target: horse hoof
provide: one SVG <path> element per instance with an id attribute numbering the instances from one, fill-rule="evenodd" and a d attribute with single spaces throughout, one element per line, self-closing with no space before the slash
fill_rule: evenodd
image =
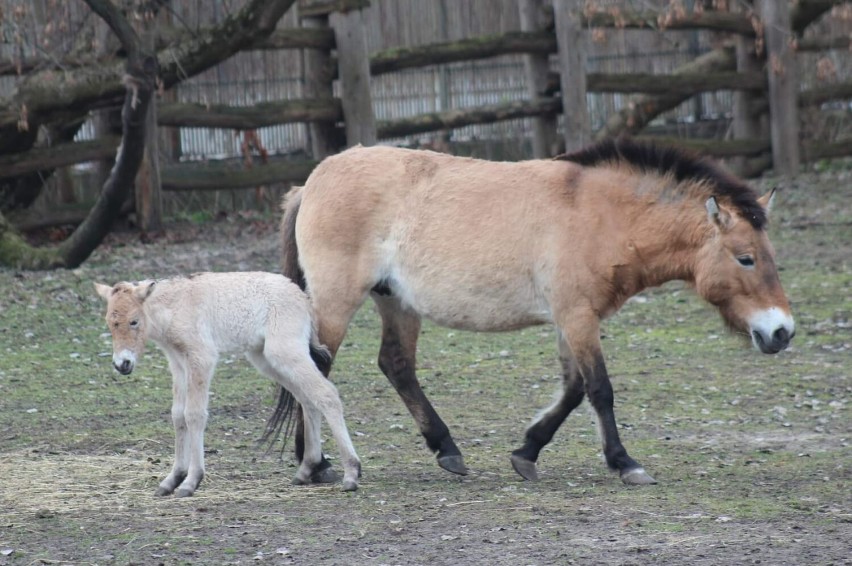
<path id="1" fill-rule="evenodd" d="M 175 497 L 180 498 L 192 496 L 194 492 L 188 489 L 178 489 L 175 493 Z"/>
<path id="2" fill-rule="evenodd" d="M 291 484 L 295 486 L 308 485 L 306 484 L 311 483 L 302 479 L 297 476 L 292 478 Z"/>
<path id="3" fill-rule="evenodd" d="M 332 467 L 327 467 L 321 470 L 314 471 L 310 477 L 311 483 L 315 483 L 319 484 L 326 483 L 335 483 L 338 479 L 338 474 Z"/>
<path id="4" fill-rule="evenodd" d="M 439 466 L 449 472 L 460 475 L 467 475 L 469 472 L 463 461 L 463 457 L 460 455 L 452 455 L 450 456 L 442 456 L 437 458 Z"/>
<path id="5" fill-rule="evenodd" d="M 155 497 L 162 497 L 170 495 L 173 493 L 173 490 L 170 490 L 163 487 L 158 487 L 155 493 Z"/>
<path id="6" fill-rule="evenodd" d="M 644 468 L 636 468 L 622 472 L 620 476 L 624 484 L 629 485 L 652 485 L 658 483 L 655 479 L 645 472 Z"/>
<path id="7" fill-rule="evenodd" d="M 342 486 L 342 491 L 347 492 L 355 491 L 358 489 L 358 485 L 356 481 L 350 480 L 344 480 Z"/>
<path id="8" fill-rule="evenodd" d="M 526 480 L 531 481 L 536 481 L 539 479 L 537 471 L 536 463 L 516 455 L 512 455 L 510 458 L 514 470 Z"/>

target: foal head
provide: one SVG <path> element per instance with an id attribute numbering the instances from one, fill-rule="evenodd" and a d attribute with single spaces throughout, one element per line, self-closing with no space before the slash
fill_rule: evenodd
<path id="1" fill-rule="evenodd" d="M 141 358 L 145 343 L 146 335 L 146 321 L 142 307 L 144 301 L 154 288 L 154 282 L 148 281 L 137 284 L 122 282 L 112 287 L 95 283 L 96 292 L 107 301 L 106 321 L 112 336 L 113 344 L 113 364 L 116 370 L 124 375 L 129 375 L 133 371 L 137 358 Z"/>
<path id="2" fill-rule="evenodd" d="M 774 354 L 786 348 L 796 331 L 788 302 L 780 282 L 774 259 L 774 251 L 765 229 L 766 216 L 774 196 L 774 190 L 755 201 L 760 208 L 753 210 L 754 214 L 723 204 L 713 195 L 704 202 L 708 217 L 713 232 L 701 249 L 696 263 L 695 276 L 696 289 L 701 296 L 719 309 L 724 319 L 733 330 L 748 335 L 756 348 L 767 354 Z"/>

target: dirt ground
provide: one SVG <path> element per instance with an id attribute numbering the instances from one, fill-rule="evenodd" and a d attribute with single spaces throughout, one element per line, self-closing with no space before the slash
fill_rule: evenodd
<path id="1" fill-rule="evenodd" d="M 603 344 L 616 395 L 616 413 L 625 447 L 660 483 L 654 486 L 627 488 L 602 464 L 599 441 L 585 404 L 572 415 L 540 458 L 540 482 L 524 482 L 512 471 L 507 455 L 520 444 L 526 424 L 550 399 L 559 382 L 553 330 L 547 326 L 499 335 L 463 333 L 425 324 L 418 355 L 421 382 L 464 453 L 472 474 L 462 479 L 439 469 L 404 407 L 377 367 L 378 323 L 371 305 L 360 310 L 331 375 L 339 387 L 364 473 L 359 491 L 344 495 L 338 485 L 304 488 L 289 485 L 295 470 L 289 445 L 280 458 L 255 446 L 273 402 L 273 387 L 236 356 L 221 360 L 214 382 L 206 441 L 207 477 L 191 499 L 154 498 L 154 489 L 172 465 L 173 435 L 169 421 L 170 381 L 164 358 L 152 346 L 136 372 L 126 378 L 112 371 L 102 305 L 91 284 L 213 270 L 278 270 L 276 219 L 235 213 L 205 225 L 174 225 L 152 243 L 140 244 L 132 233 L 117 233 L 80 269 L 37 273 L 0 272 L 0 564 L 326 564 L 357 565 L 742 564 L 849 564 L 852 553 L 849 402 L 852 383 L 852 168 L 843 162 L 830 171 L 809 173 L 790 183 L 767 179 L 760 184 L 782 186 L 770 231 L 799 328 L 791 350 L 765 357 L 727 334 L 717 314 L 678 283 L 644 293 L 605 324 Z M 326 428 L 326 453 L 337 454 Z"/>

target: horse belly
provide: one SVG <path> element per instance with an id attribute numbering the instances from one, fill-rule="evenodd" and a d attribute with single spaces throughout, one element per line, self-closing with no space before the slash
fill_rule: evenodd
<path id="1" fill-rule="evenodd" d="M 405 306 L 439 325 L 461 330 L 484 331 L 507 331 L 550 322 L 551 316 L 548 304 L 537 294 L 532 283 L 495 285 L 481 282 L 472 283 L 445 277 L 438 281 L 415 281 L 402 277 L 391 285 L 392 292 L 397 295 Z"/>

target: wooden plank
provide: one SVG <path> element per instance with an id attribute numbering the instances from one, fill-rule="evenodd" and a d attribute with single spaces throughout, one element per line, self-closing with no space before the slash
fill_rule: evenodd
<path id="1" fill-rule="evenodd" d="M 157 122 L 158 108 L 157 96 L 152 96 L 149 105 L 145 120 L 145 148 L 141 165 L 137 174 L 134 190 L 136 205 L 136 220 L 137 226 L 143 235 L 159 231 L 162 226 L 162 201 L 159 156 L 159 131 Z M 150 52 L 154 53 L 155 41 L 154 37 L 156 26 L 155 19 L 145 22 L 141 39 L 143 47 Z"/>
<path id="2" fill-rule="evenodd" d="M 561 148 L 557 147 L 558 136 L 557 129 L 557 116 L 553 115 L 535 116 L 532 121 L 533 131 L 533 156 L 537 158 L 546 158 L 558 154 Z M 536 100 L 543 97 L 542 93 L 546 90 L 549 67 L 549 51 L 548 53 L 528 54 L 524 56 L 524 70 L 528 95 L 531 100 Z M 521 30 L 525 32 L 531 32 L 544 31 L 545 21 L 543 0 L 520 0 L 519 7 Z"/>
<path id="3" fill-rule="evenodd" d="M 762 113 L 753 113 L 751 109 L 757 99 L 765 96 L 765 74 L 763 92 L 758 93 L 741 90 L 735 91 L 733 95 L 732 126 L 733 138 L 737 140 L 764 137 L 765 133 L 763 128 Z M 736 55 L 737 72 L 751 75 L 761 72 L 761 66 L 755 55 L 755 43 L 753 39 L 743 36 L 738 36 L 734 40 Z M 740 173 L 745 172 L 748 166 L 748 160 L 742 156 L 731 160 L 730 164 L 735 172 Z"/>
<path id="4" fill-rule="evenodd" d="M 161 126 L 222 128 L 241 129 L 254 129 L 287 123 L 308 122 L 335 122 L 343 118 L 341 100 L 316 96 L 311 98 L 285 100 L 265 102 L 250 106 L 231 106 L 220 104 L 209 105 L 194 103 L 172 103 L 160 105 L 159 122 Z M 305 92 L 309 97 L 312 92 Z"/>
<path id="5" fill-rule="evenodd" d="M 241 159 L 235 159 L 194 163 L 170 164 L 163 167 L 162 181 L 163 191 L 195 191 L 243 189 L 278 183 L 303 183 L 318 162 L 312 161 L 294 161 L 288 158 L 270 157 L 267 164 L 250 168 L 245 168 Z"/>
<path id="6" fill-rule="evenodd" d="M 764 39 L 767 55 L 768 97 L 770 109 L 770 135 L 772 142 L 773 166 L 777 173 L 787 176 L 795 175 L 799 171 L 800 161 L 799 134 L 799 117 L 797 101 L 797 88 L 798 84 L 795 61 L 795 54 L 791 46 L 792 33 L 790 25 L 790 10 L 787 2 L 778 2 L 774 0 L 760 0 L 755 4 L 763 23 Z"/>
<path id="7" fill-rule="evenodd" d="M 312 157 L 318 161 L 338 151 L 341 145 L 334 123 L 343 119 L 343 110 L 339 100 L 333 98 L 333 64 L 330 51 L 326 49 L 306 49 L 302 51 L 304 80 L 304 96 L 329 104 L 334 104 L 337 108 L 337 114 L 334 118 L 323 121 L 313 121 L 308 124 L 308 134 Z M 322 16 L 301 18 L 301 24 L 304 28 L 314 30 L 324 30 L 334 36 L 334 32 L 329 27 L 328 17 Z"/>
<path id="8" fill-rule="evenodd" d="M 375 118 L 370 91 L 370 69 L 364 24 L 361 11 L 353 11 L 346 13 L 334 13 L 328 18 L 334 30 L 337 48 L 338 69 L 347 145 L 352 146 L 357 144 L 373 145 L 377 142 Z"/>
<path id="9" fill-rule="evenodd" d="M 346 13 L 347 12 L 368 8 L 370 5 L 370 0 L 318 0 L 310 2 L 302 2 L 298 5 L 299 11 L 299 16 L 302 18 L 319 17 L 328 16 L 336 12 Z"/>
<path id="10" fill-rule="evenodd" d="M 580 21 L 584 3 L 580 0 L 553 0 L 555 26 L 558 49 L 565 147 L 565 151 L 575 151 L 587 145 L 591 140 L 591 130 L 586 98 L 587 89 L 586 72 L 586 55 L 585 40 Z"/>

